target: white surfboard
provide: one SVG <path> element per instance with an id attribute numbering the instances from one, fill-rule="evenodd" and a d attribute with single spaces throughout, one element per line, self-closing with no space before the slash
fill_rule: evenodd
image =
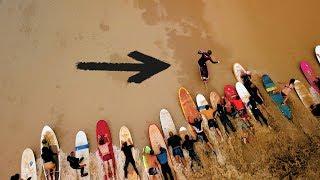
<path id="1" fill-rule="evenodd" d="M 177 131 L 175 125 L 171 116 L 167 109 L 161 109 L 160 112 L 160 121 L 161 125 L 165 140 L 166 140 L 169 138 L 169 134 L 170 130 L 173 134 L 177 134 Z"/>
<path id="2" fill-rule="evenodd" d="M 235 76 L 235 78 L 236 78 L 238 82 L 242 82 L 241 74 L 246 71 L 239 63 L 235 63 L 233 66 L 233 72 Z"/>
<path id="3" fill-rule="evenodd" d="M 243 103 L 247 104 L 249 102 L 250 94 L 243 84 L 241 82 L 237 82 L 235 86 L 236 88 L 236 90 L 240 98 L 243 102 Z"/>
<path id="4" fill-rule="evenodd" d="M 78 178 L 82 180 L 89 180 L 90 178 L 90 170 L 89 166 L 90 160 L 89 148 L 89 144 L 85 133 L 82 131 L 78 131 L 77 135 L 76 133 L 75 146 L 75 156 L 78 158 L 84 158 L 81 162 L 81 164 L 86 164 L 85 169 L 84 168 L 85 173 L 88 173 L 88 175 L 84 177 L 81 177 L 81 175 L 80 170 L 77 171 L 78 175 Z"/>
<path id="5" fill-rule="evenodd" d="M 316 57 L 319 63 L 320 63 L 320 45 L 318 45 L 315 47 L 315 51 Z"/>
<path id="6" fill-rule="evenodd" d="M 37 175 L 36 164 L 35 157 L 33 152 L 30 148 L 26 148 L 23 152 L 22 154 L 21 163 L 21 178 L 25 180 L 31 177 L 31 180 L 37 180 Z"/>
<path id="7" fill-rule="evenodd" d="M 54 132 L 50 127 L 46 125 L 43 129 L 41 134 L 40 143 L 40 152 L 42 152 L 43 145 L 42 142 L 45 138 L 49 144 L 51 148 L 51 149 L 55 149 L 55 151 L 59 152 L 60 150 L 59 146 L 58 141 Z M 54 180 L 60 180 L 60 176 L 61 168 L 60 166 L 61 158 L 59 154 L 58 155 L 56 158 L 57 161 L 55 163 L 56 167 L 54 175 Z M 49 175 L 45 170 L 43 165 L 43 169 L 45 173 L 45 179 L 47 180 Z"/>

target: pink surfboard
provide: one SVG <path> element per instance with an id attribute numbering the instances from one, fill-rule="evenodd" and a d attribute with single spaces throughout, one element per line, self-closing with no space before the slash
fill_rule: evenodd
<path id="1" fill-rule="evenodd" d="M 311 86 L 319 93 L 320 91 L 316 84 L 315 83 L 316 77 L 317 77 L 310 64 L 306 61 L 302 61 L 301 60 L 300 65 L 301 70 Z"/>

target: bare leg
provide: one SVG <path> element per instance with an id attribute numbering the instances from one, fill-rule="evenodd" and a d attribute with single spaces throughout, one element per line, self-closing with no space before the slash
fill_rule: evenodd
<path id="1" fill-rule="evenodd" d="M 220 138 L 220 141 L 223 141 L 223 137 L 221 132 L 219 128 L 215 128 L 216 132 Z"/>

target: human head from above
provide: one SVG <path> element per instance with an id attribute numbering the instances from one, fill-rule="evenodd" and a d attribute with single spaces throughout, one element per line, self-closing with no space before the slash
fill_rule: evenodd
<path id="1" fill-rule="evenodd" d="M 169 136 L 172 137 L 174 135 L 172 131 L 169 131 Z"/>
<path id="2" fill-rule="evenodd" d="M 123 146 L 127 146 L 128 144 L 125 140 L 122 144 Z"/>
<path id="3" fill-rule="evenodd" d="M 71 151 L 70 154 L 70 156 L 74 157 L 75 156 L 75 152 L 73 151 Z"/>
<path id="4" fill-rule="evenodd" d="M 205 109 L 207 110 L 211 107 L 209 105 L 205 105 Z"/>
<path id="5" fill-rule="evenodd" d="M 189 135 L 185 135 L 185 140 L 189 140 L 190 139 Z"/>
<path id="6" fill-rule="evenodd" d="M 290 79 L 289 84 L 292 88 L 294 85 L 295 79 Z"/>
<path id="7" fill-rule="evenodd" d="M 213 53 L 211 52 L 213 51 L 209 50 L 208 49 L 207 54 L 211 55 Z"/>

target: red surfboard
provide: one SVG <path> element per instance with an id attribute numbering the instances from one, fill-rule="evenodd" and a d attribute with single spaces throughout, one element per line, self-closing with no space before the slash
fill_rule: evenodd
<path id="1" fill-rule="evenodd" d="M 98 152 L 103 162 L 103 164 L 105 172 L 105 179 L 115 179 L 116 177 L 116 169 L 115 158 L 113 149 L 111 133 L 107 122 L 104 120 L 99 120 L 96 125 L 96 135 L 98 147 Z M 108 165 L 108 162 L 113 167 L 114 171 L 113 175 Z M 99 141 L 102 141 L 100 144 Z"/>
<path id="2" fill-rule="evenodd" d="M 230 101 L 234 99 L 238 96 L 235 86 L 231 85 L 225 85 L 224 88 L 224 93 L 227 100 Z"/>

